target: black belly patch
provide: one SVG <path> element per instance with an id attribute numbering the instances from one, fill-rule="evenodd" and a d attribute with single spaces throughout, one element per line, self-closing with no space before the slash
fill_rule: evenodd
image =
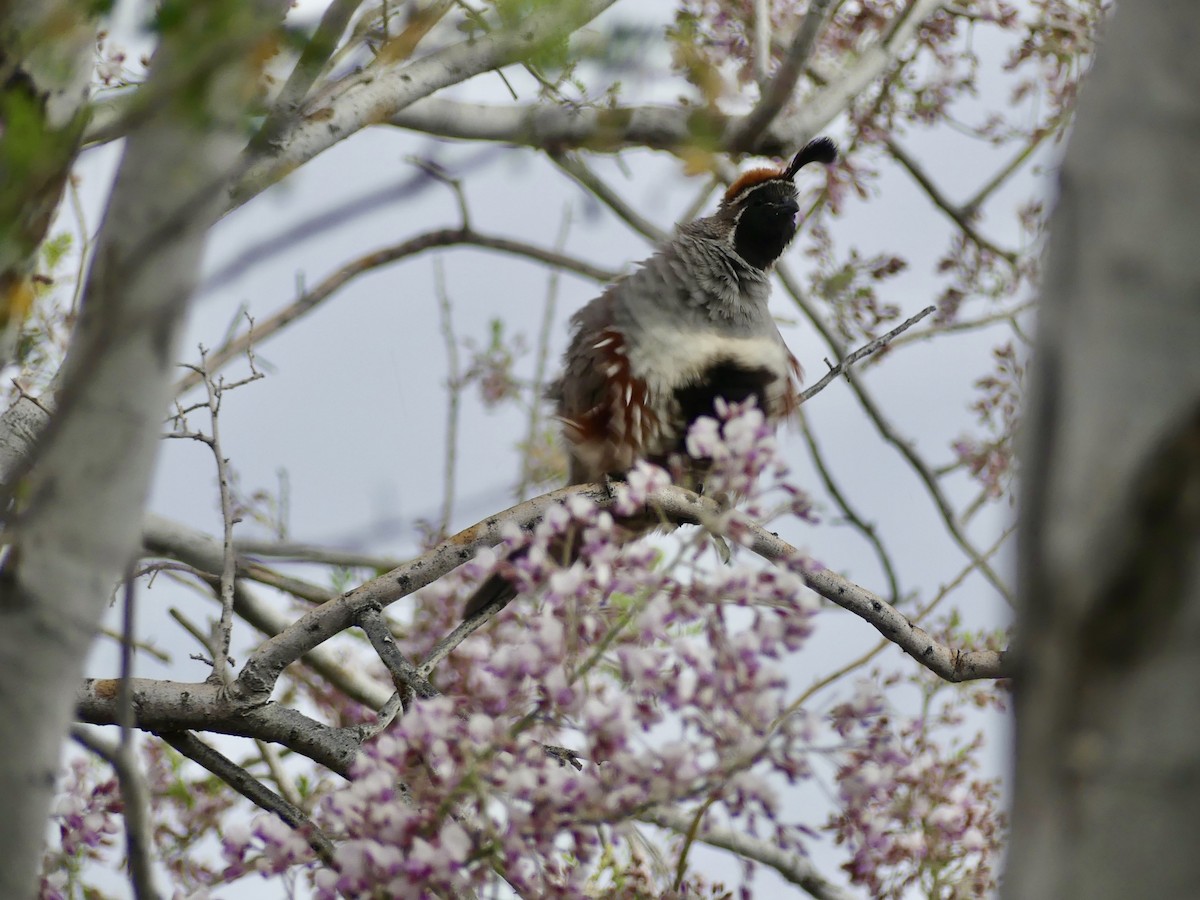
<path id="1" fill-rule="evenodd" d="M 768 387 L 776 378 L 775 374 L 765 367 L 750 368 L 728 361 L 713 364 L 697 380 L 675 390 L 675 398 L 679 405 L 684 427 L 678 447 L 681 452 L 684 448 L 684 437 L 696 419 L 703 416 L 718 418 L 714 403 L 718 397 L 730 403 L 741 403 L 753 397 L 760 410 L 767 411 Z"/>

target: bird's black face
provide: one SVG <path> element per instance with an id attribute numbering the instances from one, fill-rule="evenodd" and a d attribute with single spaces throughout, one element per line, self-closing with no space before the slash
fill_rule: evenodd
<path id="1" fill-rule="evenodd" d="M 799 209 L 791 182 L 779 180 L 765 183 L 750 190 L 741 201 L 742 208 L 734 230 L 734 249 L 750 265 L 765 270 L 778 259 L 795 234 Z"/>

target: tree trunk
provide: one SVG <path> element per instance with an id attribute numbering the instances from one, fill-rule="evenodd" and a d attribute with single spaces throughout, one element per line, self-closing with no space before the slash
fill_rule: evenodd
<path id="1" fill-rule="evenodd" d="M 1200 28 L 1200 5 L 1191 0 L 1120 4 L 1083 93 L 1061 177 L 1061 196 L 1053 218 L 1024 454 L 1018 633 L 1017 752 L 1013 833 L 1004 892 L 1011 900 L 1200 897 L 1200 465 L 1200 58 L 1194 51 Z"/>
<path id="2" fill-rule="evenodd" d="M 270 35 L 287 7 L 285 0 L 222 0 L 179 7 L 181 18 L 162 21 L 160 43 L 140 94 L 142 119 L 130 131 L 97 242 L 78 325 L 64 366 L 54 415 L 37 439 L 32 456 L 15 470 L 21 484 L 7 483 L 7 495 L 22 500 L 7 527 L 14 536 L 0 579 L 0 796 L 6 805 L 0 823 L 0 898 L 25 898 L 33 894 L 60 749 L 70 723 L 87 651 L 114 587 L 139 546 L 142 513 L 170 394 L 179 328 L 191 294 L 209 228 L 219 214 L 247 132 L 245 117 L 258 89 L 258 71 L 270 48 Z"/>

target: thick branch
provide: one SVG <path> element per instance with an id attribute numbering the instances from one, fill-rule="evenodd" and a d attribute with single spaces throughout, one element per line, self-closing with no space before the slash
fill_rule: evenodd
<path id="1" fill-rule="evenodd" d="M 284 666 L 354 624 L 364 612 L 376 606 L 383 607 L 437 580 L 473 556 L 478 548 L 498 543 L 506 522 L 528 529 L 540 520 L 549 506 L 577 493 L 590 498 L 602 508 L 610 508 L 615 498 L 608 488 L 596 485 L 578 485 L 551 492 L 492 516 L 441 543 L 430 552 L 309 612 L 280 635 L 264 643 L 254 652 L 239 677 L 240 690 L 269 693 Z M 806 581 L 813 590 L 868 622 L 920 663 L 947 680 L 955 682 L 978 678 L 998 678 L 1008 676 L 1003 654 L 992 651 L 957 651 L 933 639 L 924 629 L 914 625 L 885 600 L 829 570 L 803 570 Z M 677 524 L 698 524 L 715 520 L 722 511 L 715 502 L 673 486 L 652 496 L 654 510 Z M 758 525 L 746 524 L 751 539 L 748 548 L 769 561 L 791 565 L 801 560 L 795 548 Z"/>
<path id="2" fill-rule="evenodd" d="M 385 121 L 417 100 L 478 74 L 524 60 L 538 49 L 575 31 L 613 4 L 614 0 L 568 0 L 541 6 L 516 29 L 497 30 L 482 37 L 472 38 L 406 64 L 376 65 L 350 77 L 317 108 L 309 110 L 299 124 L 282 135 L 274 145 L 255 158 L 232 193 L 231 207 L 239 206 L 299 166 L 368 125 Z"/>
<path id="3" fill-rule="evenodd" d="M 644 147 L 675 152 L 698 146 L 734 150 L 734 138 L 744 127 L 744 118 L 725 115 L 716 111 L 652 105 L 611 109 L 554 107 L 544 105 L 496 106 L 460 102 L 429 96 L 388 117 L 389 124 L 444 137 L 532 146 L 556 152 L 576 148 L 599 152 L 612 152 L 629 147 Z M 794 113 L 775 119 L 740 150 L 766 156 L 786 156 L 844 112 L 850 102 L 897 62 L 901 48 L 914 38 L 921 25 L 941 10 L 942 0 L 917 0 L 900 18 L 886 37 L 863 52 L 843 74 L 805 100 Z"/>
<path id="4" fill-rule="evenodd" d="M 130 685 L 138 728 L 154 731 L 200 730 L 259 739 L 283 745 L 346 777 L 360 745 L 353 729 L 340 729 L 324 725 L 291 708 L 263 700 L 239 701 L 230 697 L 223 687 L 207 683 L 191 683 L 149 679 L 132 679 Z M 114 679 L 86 679 L 76 697 L 78 719 L 99 726 L 118 722 L 118 681 Z"/>

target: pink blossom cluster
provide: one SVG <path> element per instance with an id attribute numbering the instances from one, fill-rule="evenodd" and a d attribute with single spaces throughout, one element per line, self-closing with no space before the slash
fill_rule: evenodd
<path id="1" fill-rule="evenodd" d="M 968 693 L 959 691 L 935 714 L 928 695 L 922 716 L 908 717 L 895 714 L 876 685 L 864 681 L 853 698 L 832 711 L 832 725 L 846 741 L 836 778 L 840 808 L 829 824 L 838 842 L 846 844 L 852 856 L 843 867 L 855 883 L 862 884 L 879 900 L 910 896 L 915 885 L 922 897 L 974 899 L 994 892 L 1004 821 L 997 809 L 996 783 L 975 776 L 975 753 L 981 745 L 982 736 L 963 746 L 944 748 L 931 736 L 937 727 L 963 724 L 955 706 L 970 701 Z"/>
<path id="2" fill-rule="evenodd" d="M 706 568 L 703 533 L 667 550 L 648 540 L 628 542 L 623 520 L 645 514 L 646 502 L 671 481 L 664 469 L 642 464 L 619 486 L 612 513 L 579 495 L 549 510 L 529 536 L 513 530 L 497 553 L 483 552 L 465 567 L 467 578 L 484 578 L 500 567 L 521 586 L 522 596 L 479 633 L 464 642 L 435 676 L 444 696 L 413 702 L 396 725 L 365 748 L 351 784 L 324 799 L 315 820 L 338 845 L 334 869 L 313 869 L 317 896 L 359 895 L 374 887 L 391 896 L 455 894 L 502 879 L 524 896 L 579 896 L 595 884 L 607 846 L 630 839 L 632 823 L 648 809 L 710 803 L 709 815 L 746 830 L 765 828 L 776 845 L 799 850 L 806 830 L 782 809 L 776 782 L 807 778 L 814 731 L 807 716 L 790 716 L 784 663 L 809 637 L 816 602 L 799 573 L 762 563 Z M 699 423 L 688 447 L 713 463 L 708 476 L 719 489 L 762 498 L 755 479 L 774 491 L 781 473 L 771 429 L 756 408 L 722 407 L 722 420 Z M 310 857 L 301 840 L 260 826 L 226 838 L 230 877 L 248 871 L 275 872 Z M 561 550 L 567 540 L 580 550 L 569 565 Z M 580 768 L 566 763 L 558 746 L 569 748 Z"/>
<path id="3" fill-rule="evenodd" d="M 108 771 L 101 775 L 99 762 L 82 756 L 73 756 L 67 764 L 52 813 L 52 822 L 56 827 L 56 846 L 52 846 L 44 859 L 39 896 L 45 900 L 65 900 L 78 892 L 75 883 L 86 861 L 104 858 L 106 850 L 120 841 L 123 804 L 116 779 Z"/>

